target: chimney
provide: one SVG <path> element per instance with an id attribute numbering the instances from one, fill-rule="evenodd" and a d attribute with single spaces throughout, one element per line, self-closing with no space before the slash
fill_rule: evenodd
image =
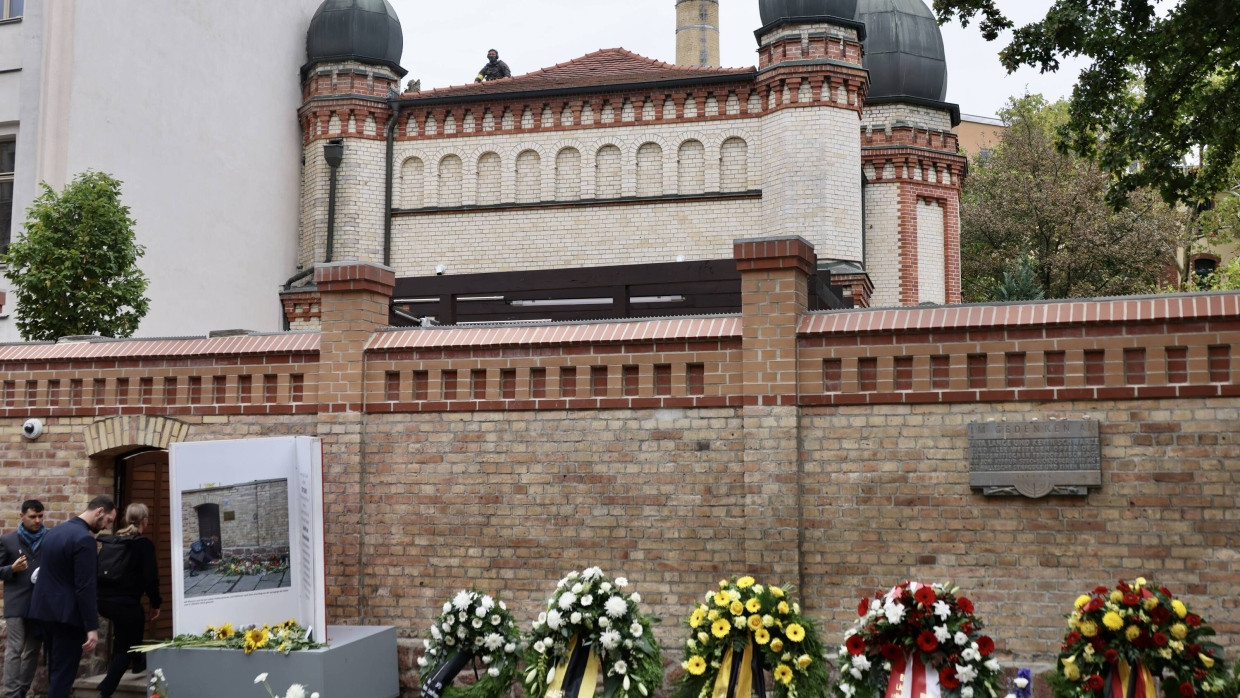
<path id="1" fill-rule="evenodd" d="M 677 65 L 720 67 L 719 42 L 719 11 L 718 0 L 676 0 L 677 27 L 676 31 L 677 43 L 676 61 Z"/>

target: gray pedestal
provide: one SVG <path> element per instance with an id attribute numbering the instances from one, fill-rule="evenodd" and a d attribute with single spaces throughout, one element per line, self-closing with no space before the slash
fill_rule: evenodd
<path id="1" fill-rule="evenodd" d="M 268 675 L 267 681 L 276 695 L 284 695 L 291 683 L 299 683 L 307 687 L 307 696 L 312 692 L 319 692 L 323 698 L 397 698 L 399 690 L 396 628 L 372 626 L 327 626 L 327 648 L 291 652 L 288 656 L 269 651 L 257 651 L 247 656 L 243 651 L 213 648 L 164 649 L 151 652 L 147 662 L 149 670 L 162 669 L 168 684 L 169 693 L 177 698 L 217 698 L 221 696 L 265 696 L 266 692 L 254 683 L 254 678 L 265 671 Z"/>

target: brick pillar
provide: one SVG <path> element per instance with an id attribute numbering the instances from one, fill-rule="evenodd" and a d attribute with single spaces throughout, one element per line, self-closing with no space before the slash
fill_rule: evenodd
<path id="1" fill-rule="evenodd" d="M 394 269 L 360 261 L 316 265 L 315 280 L 320 297 L 321 340 L 317 391 L 319 405 L 318 434 L 323 443 L 325 520 L 327 535 L 327 583 L 328 617 L 333 624 L 355 624 L 363 622 L 365 612 L 363 542 L 364 455 L 362 446 L 364 430 L 364 349 L 375 330 L 387 325 L 390 300 L 395 281 Z"/>
<path id="2" fill-rule="evenodd" d="M 808 277 L 817 264 L 813 247 L 800 236 L 738 240 L 733 252 L 742 278 L 742 353 L 745 403 L 741 411 L 745 433 L 744 472 L 745 494 L 743 541 L 747 570 L 768 579 L 770 583 L 795 583 L 802 589 L 806 588 L 801 577 L 801 536 L 799 430 L 797 344 L 796 331 L 799 320 L 808 307 Z"/>

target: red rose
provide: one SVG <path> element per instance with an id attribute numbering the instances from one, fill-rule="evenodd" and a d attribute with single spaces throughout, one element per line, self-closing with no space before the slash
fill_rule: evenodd
<path id="1" fill-rule="evenodd" d="M 1186 648 L 1186 652 L 1191 656 L 1196 656 L 1200 653 L 1202 648 L 1199 644 L 1194 643 L 1190 643 Z"/>
<path id="2" fill-rule="evenodd" d="M 1162 625 L 1167 623 L 1170 619 L 1170 611 L 1164 606 L 1159 606 L 1154 608 L 1150 613 L 1152 620 L 1157 624 Z"/>
<path id="3" fill-rule="evenodd" d="M 1090 691 L 1100 691 L 1104 686 L 1104 681 L 1098 674 L 1092 674 L 1086 680 L 1086 685 Z"/>
<path id="4" fill-rule="evenodd" d="M 891 643 L 886 643 L 881 646 L 880 652 L 885 659 L 893 663 L 898 661 L 904 657 L 904 653 L 902 649 L 896 645 Z"/>
<path id="5" fill-rule="evenodd" d="M 927 653 L 932 652 L 938 648 L 939 644 L 938 640 L 934 633 L 930 631 L 922 631 L 917 638 L 917 644 L 922 651 Z"/>
<path id="6" fill-rule="evenodd" d="M 934 604 L 937 599 L 936 595 L 932 588 L 927 586 L 923 586 L 917 590 L 914 596 L 915 600 L 920 604 L 928 608 Z"/>
<path id="7" fill-rule="evenodd" d="M 1104 595 L 1108 594 L 1109 590 L 1106 586 L 1100 585 L 1093 590 L 1093 593 L 1097 595 Z"/>
<path id="8" fill-rule="evenodd" d="M 972 622 L 966 621 L 961 625 L 961 631 L 967 634 L 971 634 L 974 630 L 974 626 Z"/>
<path id="9" fill-rule="evenodd" d="M 1114 649 L 1107 649 L 1104 656 L 1106 662 L 1110 664 L 1114 664 L 1118 662 L 1119 657 L 1118 652 Z"/>
<path id="10" fill-rule="evenodd" d="M 966 597 L 961 597 L 957 599 L 957 605 L 963 613 L 970 614 L 974 614 L 974 604 Z"/>
<path id="11" fill-rule="evenodd" d="M 1127 606 L 1134 606 L 1138 604 L 1140 600 L 1138 596 L 1139 595 L 1129 592 L 1123 595 L 1122 603 Z"/>
<path id="12" fill-rule="evenodd" d="M 1124 580 L 1120 580 L 1117 585 L 1117 588 L 1119 591 L 1127 593 L 1132 589 Z"/>
<path id="13" fill-rule="evenodd" d="M 858 614 L 860 617 L 864 617 L 867 613 L 869 608 L 869 598 L 862 598 L 857 608 Z"/>
<path id="14" fill-rule="evenodd" d="M 1087 612 L 1094 612 L 1102 609 L 1106 602 L 1100 597 L 1096 597 L 1089 601 L 1083 609 Z"/>
<path id="15" fill-rule="evenodd" d="M 1162 632 L 1158 632 L 1153 635 L 1153 643 L 1158 647 L 1164 647 L 1168 644 L 1168 639 L 1166 635 Z"/>
<path id="16" fill-rule="evenodd" d="M 989 656 L 993 653 L 995 646 L 993 639 L 986 635 L 982 635 L 977 639 L 978 651 L 982 656 Z"/>
<path id="17" fill-rule="evenodd" d="M 846 646 L 850 654 L 855 656 L 863 654 L 865 652 L 866 646 L 865 640 L 858 635 L 851 635 L 846 641 Z"/>
<path id="18" fill-rule="evenodd" d="M 956 671 L 954 666 L 949 665 L 939 670 L 939 682 L 942 687 L 950 690 L 958 688 L 961 682 L 956 677 Z"/>
<path id="19" fill-rule="evenodd" d="M 1065 644 L 1071 646 L 1077 644 L 1081 639 L 1081 634 L 1077 631 L 1071 631 L 1067 636 L 1065 640 Z"/>
<path id="20" fill-rule="evenodd" d="M 1191 698 L 1196 692 L 1191 682 L 1182 682 L 1179 687 L 1179 694 L 1185 698 Z"/>
<path id="21" fill-rule="evenodd" d="M 1193 614 L 1188 614 L 1185 619 L 1185 621 L 1189 626 L 1193 627 L 1197 627 L 1201 625 L 1202 621 L 1199 615 Z"/>

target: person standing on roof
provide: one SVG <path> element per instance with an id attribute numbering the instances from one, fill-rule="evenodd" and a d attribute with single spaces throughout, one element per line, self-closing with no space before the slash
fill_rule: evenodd
<path id="1" fill-rule="evenodd" d="M 482 82 L 511 77 L 511 73 L 509 68 L 505 62 L 499 59 L 497 50 L 491 49 L 487 53 L 488 62 L 479 72 L 474 82 Z"/>

